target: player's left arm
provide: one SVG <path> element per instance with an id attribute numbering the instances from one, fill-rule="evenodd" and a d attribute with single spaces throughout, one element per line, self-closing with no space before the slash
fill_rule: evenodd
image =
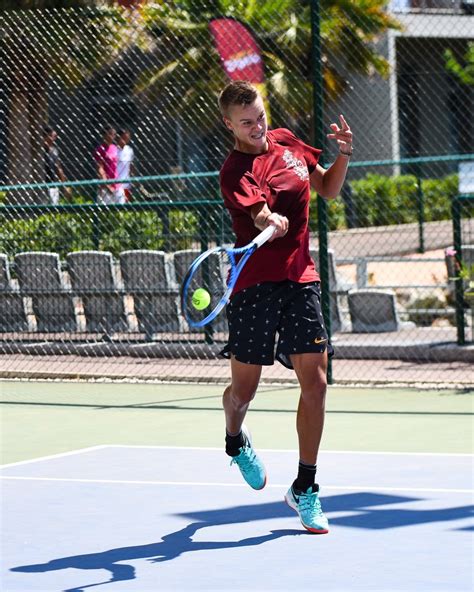
<path id="1" fill-rule="evenodd" d="M 334 199 L 339 195 L 346 176 L 349 161 L 352 154 L 352 132 L 343 115 L 339 115 L 340 125 L 333 123 L 330 126 L 332 133 L 326 135 L 330 139 L 334 139 L 338 142 L 339 153 L 333 164 L 326 170 L 318 164 L 310 177 L 311 188 L 315 189 L 320 196 L 326 199 Z"/>

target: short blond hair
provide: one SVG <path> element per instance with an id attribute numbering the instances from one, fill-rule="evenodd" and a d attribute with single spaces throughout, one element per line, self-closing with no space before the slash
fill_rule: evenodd
<path id="1" fill-rule="evenodd" d="M 247 81 L 240 80 L 238 81 L 233 81 L 226 85 L 219 95 L 218 100 L 218 104 L 220 111 L 223 116 L 227 116 L 229 108 L 234 105 L 238 105 L 243 106 L 252 104 L 260 95 L 256 87 Z"/>

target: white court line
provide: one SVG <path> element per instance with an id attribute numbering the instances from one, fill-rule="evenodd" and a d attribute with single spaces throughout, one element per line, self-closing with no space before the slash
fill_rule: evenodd
<path id="1" fill-rule="evenodd" d="M 91 451 L 107 448 L 110 446 L 106 445 L 98 445 L 96 446 L 88 447 L 60 453 L 35 458 L 11 463 L 7 464 L 0 465 L 0 469 L 12 467 L 34 463 L 47 460 L 53 459 L 85 453 Z"/>
<path id="2" fill-rule="evenodd" d="M 248 484 L 242 483 L 202 482 L 155 481 L 135 480 L 82 479 L 78 478 L 31 477 L 23 476 L 13 476 L 3 475 L 0 479 L 8 480 L 27 481 L 38 481 L 55 482 L 78 483 L 103 484 L 143 485 L 174 486 L 224 487 L 243 487 L 248 488 Z M 365 491 L 370 490 L 385 491 L 408 492 L 439 493 L 466 493 L 470 494 L 474 493 L 473 489 L 428 488 L 404 487 L 396 487 L 376 485 L 342 485 L 338 486 L 334 485 L 324 485 L 322 489 Z M 285 489 L 288 487 L 288 483 L 284 484 L 267 484 L 266 488 L 278 488 Z"/>
<path id="3" fill-rule="evenodd" d="M 336 450 L 326 450 L 322 449 L 319 453 L 326 454 L 364 455 L 391 455 L 426 456 L 471 457 L 474 459 L 474 453 L 453 453 L 431 452 L 418 452 L 370 451 L 358 451 Z M 112 448 L 153 449 L 168 450 L 215 451 L 224 451 L 224 447 L 198 447 L 176 446 L 144 445 L 113 444 L 106 446 Z M 268 449 L 256 447 L 259 452 L 270 453 L 298 453 L 298 449 Z"/>
<path id="4" fill-rule="evenodd" d="M 66 452 L 49 455 L 6 464 L 0 465 L 0 469 L 30 464 L 34 463 L 73 455 L 77 455 L 96 450 L 111 448 L 120 448 L 141 449 L 174 450 L 207 451 L 218 451 L 223 452 L 223 447 L 197 447 L 175 446 L 143 445 L 111 444 L 107 445 L 100 445 L 78 449 Z M 322 454 L 366 455 L 417 456 L 454 457 L 470 457 L 474 459 L 474 454 L 466 453 L 412 452 L 370 451 L 320 450 Z M 258 449 L 263 453 L 299 453 L 296 449 Z"/>

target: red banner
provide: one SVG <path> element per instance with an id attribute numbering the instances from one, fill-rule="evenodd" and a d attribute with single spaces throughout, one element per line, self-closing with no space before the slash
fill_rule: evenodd
<path id="1" fill-rule="evenodd" d="M 266 109 L 268 122 L 270 123 L 270 111 L 267 99 L 267 91 L 265 83 L 264 65 L 260 49 L 251 31 L 243 24 L 233 18 L 219 18 L 210 21 L 209 26 L 212 35 L 224 69 L 230 80 L 245 80 L 255 85 L 263 98 Z"/>
<path id="2" fill-rule="evenodd" d="M 240 22 L 231 18 L 219 18 L 210 21 L 209 27 L 222 62 L 224 69 L 231 80 L 246 80 L 252 83 L 260 84 L 264 82 L 264 66 L 260 50 L 251 32 Z"/>

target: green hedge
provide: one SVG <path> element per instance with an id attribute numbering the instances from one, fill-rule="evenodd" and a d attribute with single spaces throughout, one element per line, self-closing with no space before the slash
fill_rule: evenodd
<path id="1" fill-rule="evenodd" d="M 95 217 L 91 214 L 53 213 L 42 214 L 35 217 L 10 219 L 0 214 L 0 252 L 11 255 L 27 251 L 42 251 L 57 252 L 62 258 L 70 251 L 96 249 L 110 251 L 116 256 L 122 251 L 130 249 L 165 249 L 176 250 L 188 247 L 192 237 L 198 235 L 197 217 L 193 212 L 169 211 L 169 232 L 165 231 L 163 220 L 155 211 L 138 212 L 114 212 L 102 213 Z"/>
<path id="2" fill-rule="evenodd" d="M 354 211 L 358 227 L 366 227 L 413 223 L 418 222 L 418 182 L 416 177 L 412 175 L 388 176 L 369 173 L 362 179 L 349 181 Z M 451 219 L 451 202 L 458 192 L 458 174 L 453 174 L 440 179 L 422 179 L 422 189 L 424 200 L 424 220 L 428 221 Z M 339 198 L 328 202 L 328 217 L 330 230 L 341 230 L 348 228 L 346 206 L 343 199 Z M 317 210 L 314 194 L 312 200 L 312 211 L 310 225 L 311 230 L 317 231 Z"/>
<path id="3" fill-rule="evenodd" d="M 393 177 L 374 174 L 369 174 L 363 179 L 351 181 L 352 197 L 354 202 L 358 225 L 363 227 L 413 223 L 418 221 L 418 189 L 417 178 L 412 175 L 404 175 Z M 456 173 L 440 179 L 422 179 L 421 186 L 424 198 L 424 221 L 451 219 L 451 201 L 457 195 L 458 187 L 458 177 Z"/>
<path id="4" fill-rule="evenodd" d="M 451 202 L 458 194 L 458 174 L 453 174 L 441 179 L 427 179 L 423 180 L 422 185 L 425 203 L 424 213 L 426 221 L 434 221 L 447 219 L 451 219 L 452 215 L 451 210 Z"/>

